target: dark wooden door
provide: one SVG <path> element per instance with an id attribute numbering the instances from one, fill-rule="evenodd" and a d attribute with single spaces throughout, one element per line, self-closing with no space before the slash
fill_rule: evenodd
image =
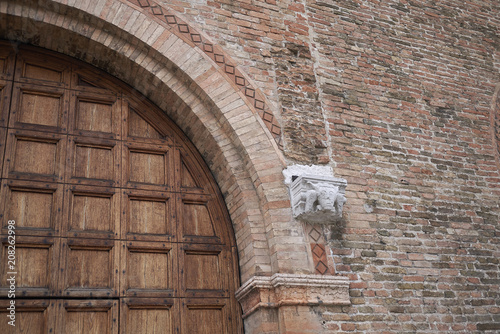
<path id="1" fill-rule="evenodd" d="M 240 317 L 234 295 L 238 280 L 234 238 L 223 200 L 205 164 L 186 138 L 159 109 L 119 81 L 91 67 L 63 56 L 24 46 L 15 50 L 7 43 L 0 43 L 0 108 L 1 231 L 2 243 L 0 258 L 0 333 L 124 333 L 207 333 L 236 333 L 241 331 Z M 9 243 L 7 237 L 9 220 L 15 220 L 16 328 L 9 326 L 6 321 L 7 291 Z"/>

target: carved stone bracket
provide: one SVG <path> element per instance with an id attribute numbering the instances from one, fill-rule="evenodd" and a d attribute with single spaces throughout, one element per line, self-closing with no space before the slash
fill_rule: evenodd
<path id="1" fill-rule="evenodd" d="M 292 209 L 294 217 L 302 221 L 314 224 L 328 224 L 333 223 L 341 219 L 343 207 L 346 201 L 345 194 L 345 189 L 348 183 L 344 180 L 323 175 L 315 175 L 306 174 L 293 177 L 290 186 L 290 193 L 292 205 Z"/>
<path id="2" fill-rule="evenodd" d="M 248 316 L 260 308 L 279 308 L 283 306 L 291 306 L 302 305 L 306 306 L 325 305 L 350 305 L 349 292 L 349 281 L 347 277 L 339 276 L 302 275 L 288 274 L 276 274 L 270 277 L 254 276 L 244 284 L 240 288 L 236 293 L 236 297 L 242 306 L 244 318 Z"/>

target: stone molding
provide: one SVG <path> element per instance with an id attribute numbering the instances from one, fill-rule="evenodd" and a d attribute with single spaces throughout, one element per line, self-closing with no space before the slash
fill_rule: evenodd
<path id="1" fill-rule="evenodd" d="M 243 312 L 243 318 L 247 317 L 260 308 L 279 308 L 283 306 L 300 306 L 335 305 L 350 305 L 349 290 L 349 278 L 342 276 L 300 275 L 294 274 L 281 274 L 277 273 L 270 277 L 266 276 L 254 276 L 239 288 L 236 293 L 236 297 L 242 306 Z"/>

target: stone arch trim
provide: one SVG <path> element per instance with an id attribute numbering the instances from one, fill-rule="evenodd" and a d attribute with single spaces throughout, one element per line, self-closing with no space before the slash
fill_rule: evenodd
<path id="1" fill-rule="evenodd" d="M 300 226 L 291 219 L 288 193 L 282 181 L 283 157 L 262 120 L 252 109 L 248 98 L 236 83 L 230 81 L 224 70 L 200 48 L 173 33 L 167 23 L 158 22 L 154 15 L 148 15 L 126 0 L 92 0 L 82 1 L 66 0 L 16 1 L 0 1 L 0 37 L 25 42 L 50 49 L 82 60 L 104 70 L 129 84 L 158 105 L 186 134 L 202 155 L 212 172 L 225 198 L 234 227 L 239 254 L 242 283 L 254 275 L 270 275 L 277 272 L 308 272 L 307 255 Z M 37 29 L 44 29 L 44 34 L 37 33 Z"/>

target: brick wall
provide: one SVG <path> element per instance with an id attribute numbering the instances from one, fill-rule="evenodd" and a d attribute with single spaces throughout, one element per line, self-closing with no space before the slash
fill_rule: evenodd
<path id="1" fill-rule="evenodd" d="M 290 162 L 332 165 L 337 176 L 348 180 L 345 220 L 328 233 L 328 250 L 337 273 L 351 276 L 352 307 L 313 309 L 326 332 L 406 333 L 500 331 L 500 228 L 500 173 L 495 158 L 498 149 L 491 134 L 498 136 L 498 102 L 492 104 L 495 87 L 500 81 L 500 4 L 496 1 L 340 1 L 224 1 L 179 1 L 167 4 L 198 25 L 240 63 L 247 73 L 272 101 L 281 121 L 286 156 Z"/>
<path id="2" fill-rule="evenodd" d="M 270 101 L 272 110 L 281 123 L 285 156 L 289 163 L 326 164 L 334 167 L 335 175 L 348 181 L 344 220 L 325 232 L 324 243 L 331 271 L 351 277 L 351 306 L 323 307 L 287 306 L 279 313 L 251 315 L 270 333 L 275 333 L 277 322 L 287 323 L 281 332 L 390 333 L 479 333 L 500 331 L 500 228 L 500 179 L 498 157 L 499 106 L 494 100 L 495 87 L 500 81 L 500 5 L 497 0 L 451 1 L 379 1 L 373 0 L 273 1 L 166 1 L 165 3 L 225 50 Z M 255 244 L 255 255 L 244 255 L 242 272 L 248 276 L 254 271 L 306 272 L 310 265 L 298 252 L 306 241 L 300 224 L 290 221 L 289 205 L 279 173 L 280 162 L 265 160 L 273 151 L 233 141 L 253 137 L 250 131 L 239 137 L 228 130 L 228 139 L 217 132 L 217 121 L 208 110 L 217 112 L 217 106 L 201 104 L 214 129 L 209 147 L 194 141 L 211 166 L 226 197 L 235 226 L 242 228 L 240 245 Z M 0 24 L 4 36 L 24 36 L 26 42 L 37 44 L 89 61 L 95 55 L 95 66 L 115 68 L 110 73 L 117 75 L 123 72 L 113 60 L 132 57 L 119 46 L 124 43 L 112 29 L 127 29 L 119 10 L 124 10 L 132 22 L 138 16 L 128 7 L 111 0 L 114 25 L 95 26 L 92 21 L 63 19 L 73 13 L 36 15 L 32 10 L 20 11 L 12 2 L 0 6 L 0 11 L 12 12 L 11 16 L 34 15 L 32 21 L 13 19 Z M 123 75 L 123 79 L 145 93 L 163 108 L 162 95 L 166 89 L 146 66 L 129 67 L 141 75 Z M 25 34 L 32 28 L 48 29 L 45 24 L 75 30 L 82 43 L 99 46 L 82 55 L 69 34 Z M 147 41 L 157 37 L 139 29 L 136 58 L 149 62 Z M 189 135 L 193 136 L 183 122 L 193 121 L 203 129 L 208 126 L 198 114 L 188 119 L 171 115 Z M 266 224 L 250 226 L 253 218 L 249 213 L 266 218 Z M 229 148 L 220 151 L 214 160 L 208 159 L 223 143 Z M 239 204 L 253 204 L 238 217 Z M 196 78 L 195 68 L 186 67 L 185 72 Z M 179 99 L 190 100 L 190 89 L 180 91 L 186 96 Z M 250 192 L 258 192 L 250 203 L 245 195 Z M 261 134 L 263 145 L 268 145 L 266 134 Z M 210 96 L 209 83 L 201 88 Z M 234 188 L 227 179 L 240 182 Z M 179 50 L 169 49 L 174 59 Z M 255 262 L 262 252 L 263 261 Z M 157 23 L 147 23 L 156 30 Z M 226 172 L 236 176 L 228 178 Z"/>

